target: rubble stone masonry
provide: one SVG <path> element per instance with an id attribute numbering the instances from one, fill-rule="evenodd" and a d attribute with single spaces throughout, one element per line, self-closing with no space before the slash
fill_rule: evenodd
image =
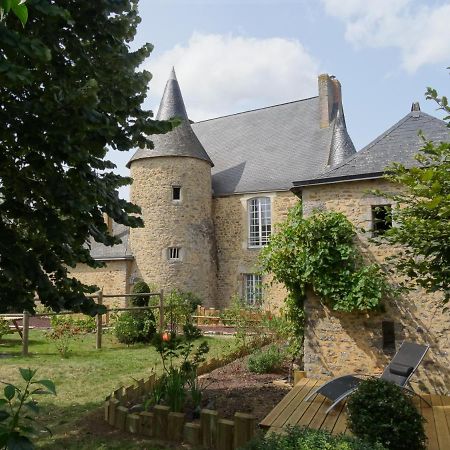
<path id="1" fill-rule="evenodd" d="M 352 373 L 379 374 L 389 361 L 403 340 L 429 344 L 431 348 L 414 378 L 422 389 L 445 394 L 449 392 L 450 384 L 450 322 L 448 312 L 443 312 L 443 305 L 439 295 L 428 294 L 419 288 L 392 300 L 385 300 L 385 312 L 357 313 L 337 313 L 324 306 L 314 292 L 309 292 L 305 307 L 307 320 L 305 334 L 305 351 L 304 362 L 308 377 L 321 378 Z M 357 243 L 367 260 L 382 263 L 395 249 L 388 245 L 377 246 L 369 241 L 370 232 L 362 233 L 360 227 L 370 231 L 372 224 L 371 206 L 390 203 L 367 192 L 372 189 L 379 189 L 384 192 L 392 192 L 395 186 L 382 179 L 376 180 L 356 181 L 308 187 L 304 188 L 302 194 L 304 211 L 307 215 L 314 209 L 332 210 L 344 213 L 355 226 L 357 230 Z M 395 334 L 395 348 L 383 348 L 382 321 L 393 323 Z M 395 276 L 390 280 L 394 283 L 399 280 Z"/>
<path id="2" fill-rule="evenodd" d="M 288 211 L 299 199 L 290 192 L 283 192 L 259 193 L 240 195 L 232 195 L 225 197 L 218 197 L 213 200 L 214 222 L 218 260 L 217 283 L 217 307 L 222 308 L 227 306 L 234 295 L 242 297 L 244 289 L 243 282 L 243 275 L 259 272 L 257 262 L 260 248 L 248 248 L 248 200 L 258 197 L 271 197 L 272 223 L 276 231 L 276 224 L 282 222 L 287 216 Z M 280 284 L 274 284 L 265 288 L 264 295 L 266 306 L 277 307 L 281 305 L 286 295 L 285 289 Z M 269 283 L 271 279 L 266 277 L 262 282 Z"/>
<path id="3" fill-rule="evenodd" d="M 131 190 L 131 201 L 141 207 L 145 228 L 130 229 L 130 239 L 131 251 L 135 258 L 132 276 L 142 278 L 147 282 L 156 285 L 157 289 L 163 289 L 167 292 L 175 288 L 192 292 L 200 297 L 206 306 L 214 306 L 217 267 L 212 214 L 211 170 L 209 163 L 203 160 L 187 157 L 157 157 L 133 161 L 131 168 L 131 175 L 134 180 L 134 185 L 139 188 Z M 176 247 L 180 249 L 179 260 L 169 259 L 169 247 Z M 174 186 L 181 187 L 181 200 L 172 200 L 172 190 Z"/>

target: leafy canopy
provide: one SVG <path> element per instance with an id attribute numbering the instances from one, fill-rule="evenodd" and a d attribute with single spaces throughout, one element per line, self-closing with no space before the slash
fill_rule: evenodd
<path id="1" fill-rule="evenodd" d="M 28 0 L 0 0 L 0 21 L 4 20 L 5 16 L 12 12 L 20 21 L 24 27 L 28 19 L 28 9 L 25 3 Z"/>
<path id="2" fill-rule="evenodd" d="M 401 192 L 392 194 L 376 191 L 377 194 L 390 199 L 398 205 L 395 212 L 396 226 L 389 230 L 384 236 L 385 241 L 395 245 L 403 245 L 402 251 L 389 258 L 397 269 L 429 292 L 442 291 L 444 304 L 450 300 L 450 140 L 446 142 L 432 142 L 422 135 L 423 146 L 416 158 L 418 163 L 417 167 L 409 168 L 397 163 L 390 166 L 386 178 L 401 187 Z M 428 87 L 427 98 L 436 101 L 441 109 L 448 113 L 444 119 L 450 128 L 450 110 L 446 97 L 439 98 L 437 92 Z"/>
<path id="3" fill-rule="evenodd" d="M 363 260 L 355 244 L 355 229 L 343 213 L 315 211 L 310 217 L 303 217 L 300 202 L 289 211 L 287 221 L 280 225 L 278 232 L 273 235 L 269 244 L 261 253 L 260 259 L 263 270 L 274 275 L 275 280 L 284 284 L 290 293 L 304 295 L 306 289 L 309 285 L 333 310 L 350 312 L 358 310 L 363 311 L 379 308 L 383 298 L 392 292 L 379 264 L 364 265 Z"/>
<path id="4" fill-rule="evenodd" d="M 131 51 L 129 45 L 133 39 L 140 19 L 137 10 L 137 0 L 98 0 L 94 2 L 74 0 L 28 0 L 27 5 L 30 14 L 26 28 L 10 13 L 0 23 L 0 72 L 1 76 L 0 135 L 0 278 L 0 309 L 33 310 L 35 293 L 45 305 L 57 311 L 64 308 L 94 314 L 97 310 L 95 303 L 84 295 L 95 290 L 70 277 L 67 269 L 83 262 L 92 267 L 100 266 L 90 256 L 87 244 L 90 238 L 109 246 L 120 241 L 109 234 L 103 219 L 104 212 L 118 223 L 133 227 L 142 226 L 142 220 L 135 216 L 140 208 L 118 197 L 118 188 L 130 183 L 131 179 L 118 176 L 111 171 L 115 166 L 105 159 L 107 148 L 124 151 L 140 146 L 152 146 L 148 135 L 170 131 L 176 122 L 152 121 L 152 112 L 141 109 L 151 74 L 137 69 L 152 51 L 150 43 Z"/>

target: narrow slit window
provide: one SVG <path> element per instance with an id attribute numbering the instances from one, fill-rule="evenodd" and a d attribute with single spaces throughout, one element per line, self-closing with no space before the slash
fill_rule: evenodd
<path id="1" fill-rule="evenodd" d="M 169 250 L 169 260 L 180 260 L 180 248 L 178 247 L 170 247 Z"/>
<path id="2" fill-rule="evenodd" d="M 383 350 L 395 350 L 395 325 L 393 321 L 382 321 L 382 328 L 383 346 Z"/>
<path id="3" fill-rule="evenodd" d="M 388 230 L 392 228 L 392 209 L 391 205 L 377 205 L 372 207 L 372 228 L 373 236 L 381 236 L 385 234 Z"/>
<path id="4" fill-rule="evenodd" d="M 179 186 L 172 186 L 172 200 L 178 201 L 181 200 L 181 187 Z"/>

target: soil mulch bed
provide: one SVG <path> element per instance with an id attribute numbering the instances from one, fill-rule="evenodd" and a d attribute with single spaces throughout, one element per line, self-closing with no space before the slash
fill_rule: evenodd
<path id="1" fill-rule="evenodd" d="M 272 383 L 288 376 L 288 364 L 286 363 L 279 373 L 263 374 L 254 374 L 247 369 L 248 355 L 200 377 L 201 386 L 206 387 L 204 391 L 203 408 L 218 410 L 220 417 L 232 419 L 235 412 L 244 412 L 254 415 L 259 423 L 289 391 L 290 387 L 283 387 Z"/>

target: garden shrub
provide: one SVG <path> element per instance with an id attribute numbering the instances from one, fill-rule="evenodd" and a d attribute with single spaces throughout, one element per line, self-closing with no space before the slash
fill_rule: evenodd
<path id="1" fill-rule="evenodd" d="M 56 395 L 55 385 L 51 380 L 45 379 L 36 380 L 36 376 L 37 369 L 23 368 L 18 368 L 23 382 L 18 386 L 8 382 L 0 381 L 4 385 L 3 392 L 3 398 L 0 396 L 0 449 L 5 450 L 31 450 L 35 449 L 33 442 L 36 438 L 44 432 L 51 434 L 50 430 L 42 425 L 40 420 L 35 417 L 40 412 L 40 408 L 36 399 L 38 395 Z"/>
<path id="2" fill-rule="evenodd" d="M 163 373 L 155 387 L 153 394 L 144 404 L 146 410 L 153 404 L 163 403 L 169 406 L 172 411 L 177 412 L 183 411 L 188 394 L 194 407 L 198 407 L 202 397 L 201 386 L 198 379 L 198 368 L 206 359 L 206 355 L 209 351 L 209 347 L 206 341 L 196 343 L 202 336 L 201 332 L 198 328 L 188 323 L 183 326 L 183 334 L 178 335 L 175 331 L 155 334 L 152 340 L 152 344 L 160 356 L 163 368 Z"/>
<path id="3" fill-rule="evenodd" d="M 261 328 L 261 324 L 257 319 L 255 313 L 259 312 L 255 308 L 248 305 L 243 299 L 236 295 L 234 295 L 231 299 L 229 306 L 220 314 L 221 320 L 227 325 L 234 326 L 236 334 L 235 335 L 238 342 L 238 346 L 247 347 L 252 339 L 254 344 L 255 339 L 260 339 L 260 346 L 265 340 L 266 336 L 264 328 Z"/>
<path id="4" fill-rule="evenodd" d="M 52 324 L 52 330 L 50 330 L 46 333 L 46 337 L 55 343 L 56 348 L 58 352 L 62 358 L 67 358 L 69 355 L 72 349 L 71 347 L 74 342 L 81 332 L 80 328 L 75 325 L 70 321 L 67 321 L 56 324 Z"/>
<path id="5" fill-rule="evenodd" d="M 175 331 L 181 331 L 183 326 L 187 323 L 192 323 L 192 315 L 196 310 L 198 305 L 202 304 L 201 299 L 191 292 L 184 292 L 174 288 L 169 294 L 166 300 L 165 313 L 166 324 L 169 329 Z"/>
<path id="6" fill-rule="evenodd" d="M 4 335 L 5 335 L 10 333 L 9 322 L 0 317 L 0 342 Z"/>
<path id="7" fill-rule="evenodd" d="M 156 321 L 153 311 L 149 310 L 141 310 L 124 312 L 115 318 L 114 327 L 115 335 L 119 342 L 129 345 L 136 343 L 147 343 L 151 341 L 156 331 Z M 133 287 L 132 294 L 150 293 L 152 289 L 144 280 L 137 280 Z M 135 297 L 130 297 L 130 306 L 135 307 L 143 307 L 149 305 L 150 296 L 137 296 Z"/>
<path id="8" fill-rule="evenodd" d="M 404 393 L 401 388 L 394 384 L 381 379 L 367 379 L 360 383 L 358 390 L 348 400 L 348 426 L 355 435 L 369 442 L 380 442 L 386 449 L 399 450 L 418 450 L 425 449 L 426 438 L 423 425 L 424 419 L 413 404 L 410 396 Z"/>
<path id="9" fill-rule="evenodd" d="M 146 343 L 150 342 L 154 335 L 156 330 L 154 315 L 151 311 L 132 311 L 128 312 L 125 312 L 117 316 L 114 325 L 114 333 L 119 342 L 128 345 L 136 343 Z"/>
<path id="10" fill-rule="evenodd" d="M 134 294 L 142 294 L 154 292 L 156 291 L 156 287 L 154 285 L 150 285 L 141 279 L 137 279 L 134 284 L 132 292 Z M 148 306 L 149 304 L 150 296 L 131 296 L 130 299 L 130 306 L 141 307 Z"/>
<path id="11" fill-rule="evenodd" d="M 281 435 L 273 433 L 266 436 L 260 436 L 251 441 L 242 448 L 242 450 L 384 450 L 384 447 L 379 444 L 369 444 L 357 438 L 341 435 L 334 436 L 325 431 L 295 427 L 288 427 L 285 434 Z"/>
<path id="12" fill-rule="evenodd" d="M 275 372 L 280 369 L 282 365 L 285 358 L 284 352 L 279 349 L 276 345 L 270 345 L 269 347 L 262 349 L 258 350 L 249 357 L 248 362 L 248 369 L 252 372 L 260 374 L 265 373 L 271 373 Z"/>
<path id="13" fill-rule="evenodd" d="M 51 316 L 51 325 L 53 329 L 59 326 L 65 325 L 67 324 L 76 328 L 82 333 L 87 333 L 96 331 L 96 321 L 95 317 L 85 315 L 83 316 L 61 315 L 59 316 Z"/>

